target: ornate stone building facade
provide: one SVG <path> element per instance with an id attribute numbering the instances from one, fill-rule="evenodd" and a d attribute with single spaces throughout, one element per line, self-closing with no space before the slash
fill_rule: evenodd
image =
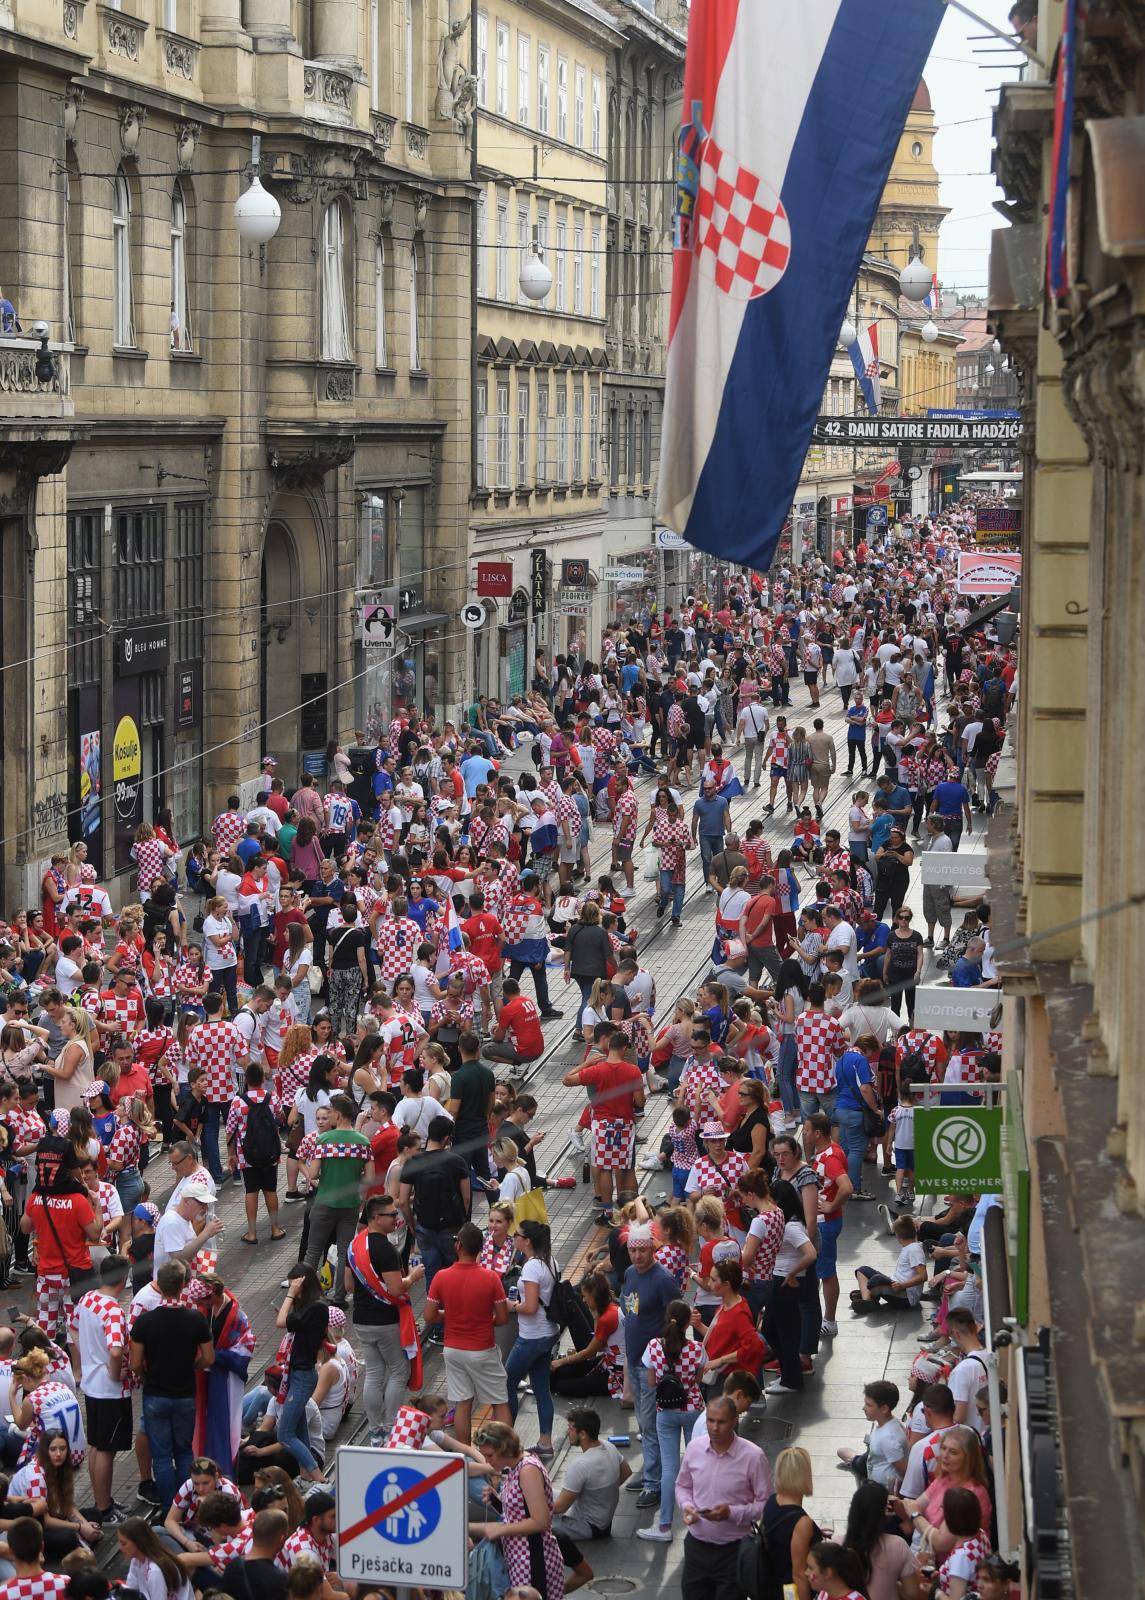
<path id="1" fill-rule="evenodd" d="M 19 904 L 49 851 L 83 835 L 105 878 L 126 870 L 133 827 L 168 806 L 184 840 L 274 751 L 286 778 L 402 699 L 442 713 L 461 696 L 447 640 L 464 586 L 469 476 L 470 270 L 473 210 L 468 23 L 458 0 L 255 0 L 9 0 L 0 37 L 0 286 L 15 310 L 0 340 L 0 525 L 4 604 L 0 648 L 4 687 L 3 904 Z M 232 208 L 250 180 L 253 135 L 262 138 L 257 170 L 282 212 L 279 231 L 261 247 L 239 237 Z M 397 611 L 394 650 L 359 644 L 362 602 L 374 594 Z M 32 327 L 48 325 L 43 359 Z"/>

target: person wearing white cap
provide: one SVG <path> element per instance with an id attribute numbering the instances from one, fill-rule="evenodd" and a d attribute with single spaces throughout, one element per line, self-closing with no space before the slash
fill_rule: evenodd
<path id="1" fill-rule="evenodd" d="M 222 1231 L 223 1223 L 219 1218 L 208 1219 L 208 1210 L 214 1196 L 202 1181 L 192 1181 L 187 1185 L 177 1206 L 165 1213 L 155 1231 L 154 1246 L 154 1270 L 156 1274 L 166 1260 L 174 1258 L 188 1264 L 203 1246 Z"/>

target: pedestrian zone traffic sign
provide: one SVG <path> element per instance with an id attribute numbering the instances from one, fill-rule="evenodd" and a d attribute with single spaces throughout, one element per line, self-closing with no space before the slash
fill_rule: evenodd
<path id="1" fill-rule="evenodd" d="M 367 1583 L 380 1582 L 390 1587 L 465 1589 L 467 1582 L 467 1548 L 468 1496 L 465 1458 L 445 1452 L 342 1446 L 336 1454 L 337 1573 L 342 1577 Z"/>
<path id="2" fill-rule="evenodd" d="M 915 1176 L 917 1191 L 936 1193 L 1000 1193 L 1002 1186 L 1001 1134 L 1003 1109 L 968 1105 L 952 1105 L 935 1108 L 918 1107 L 914 1114 L 915 1144 Z"/>

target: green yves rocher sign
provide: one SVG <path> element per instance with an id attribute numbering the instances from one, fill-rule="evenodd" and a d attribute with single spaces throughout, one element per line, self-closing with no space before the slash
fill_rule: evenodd
<path id="1" fill-rule="evenodd" d="M 916 1185 L 918 1192 L 954 1193 L 963 1192 L 1000 1192 L 1002 1188 L 1002 1109 L 960 1105 L 935 1108 L 918 1108 L 914 1114 Z"/>

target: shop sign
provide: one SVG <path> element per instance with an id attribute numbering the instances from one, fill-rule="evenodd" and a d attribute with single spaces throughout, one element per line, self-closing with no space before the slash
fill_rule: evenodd
<path id="1" fill-rule="evenodd" d="M 531 553 L 530 587 L 533 611 L 535 616 L 540 616 L 546 613 L 548 609 L 550 570 L 550 560 L 543 551 L 536 550 Z"/>
<path id="2" fill-rule="evenodd" d="M 486 612 L 484 607 L 477 603 L 469 603 L 462 607 L 460 617 L 464 626 L 469 629 L 477 629 L 483 626 L 486 618 Z"/>
<path id="3" fill-rule="evenodd" d="M 507 562 L 479 561 L 477 565 L 477 580 L 476 591 L 479 596 L 503 598 L 511 595 L 513 583 L 513 571 L 512 564 Z"/>
<path id="4" fill-rule="evenodd" d="M 78 793 L 79 803 L 79 836 L 88 846 L 88 860 L 102 873 L 102 740 L 99 726 L 84 729 L 85 716 L 95 723 L 99 716 L 98 692 L 90 689 L 79 690 L 80 710 Z"/>
<path id="5" fill-rule="evenodd" d="M 921 880 L 923 884 L 941 885 L 949 887 L 975 886 L 989 884 L 985 853 L 966 853 L 924 851 L 921 858 Z"/>
<path id="6" fill-rule="evenodd" d="M 931 1108 L 917 1107 L 914 1114 L 916 1188 L 921 1193 L 997 1193 L 1003 1189 L 1002 1144 L 1003 1109 L 960 1105 Z"/>
<path id="7" fill-rule="evenodd" d="M 988 597 L 1007 593 L 1020 582 L 1022 561 L 1021 554 L 996 551 L 991 553 L 979 552 L 960 552 L 958 559 L 957 591 L 963 595 Z"/>
<path id="8" fill-rule="evenodd" d="M 987 1033 L 994 1027 L 993 1019 L 1000 1005 L 1001 995 L 998 989 L 979 990 L 936 983 L 920 985 L 916 991 L 915 1026 L 932 1032 L 955 1031 Z"/>
<path id="9" fill-rule="evenodd" d="M 186 729 L 196 726 L 199 720 L 197 670 L 194 666 L 179 668 L 177 675 L 175 714 L 175 725 L 177 729 Z"/>
<path id="10" fill-rule="evenodd" d="M 646 575 L 643 567 L 627 566 L 611 566 L 605 568 L 603 575 L 606 581 L 618 583 L 643 583 Z"/>
<path id="11" fill-rule="evenodd" d="M 1021 506 L 981 507 L 976 512 L 976 527 L 979 532 L 989 531 L 996 532 L 1019 533 L 1021 529 Z"/>
<path id="12" fill-rule="evenodd" d="M 589 569 L 588 561 L 583 559 L 564 559 L 561 563 L 561 587 L 584 587 L 588 585 Z"/>
<path id="13" fill-rule="evenodd" d="M 168 641 L 170 626 L 167 622 L 126 628 L 116 635 L 115 654 L 117 676 L 131 676 L 165 668 L 168 658 Z"/>
<path id="14" fill-rule="evenodd" d="M 514 623 L 526 621 L 528 615 L 529 603 L 529 597 L 527 591 L 523 588 L 517 588 L 510 599 L 508 610 L 509 621 Z"/>
<path id="15" fill-rule="evenodd" d="M 655 533 L 655 541 L 659 549 L 670 550 L 682 550 L 688 548 L 687 541 L 677 533 L 667 528 L 658 528 Z"/>
<path id="16" fill-rule="evenodd" d="M 853 497 L 848 495 L 834 497 L 834 512 L 836 516 L 844 516 L 851 514 L 853 503 Z"/>
<path id="17" fill-rule="evenodd" d="M 592 604 L 592 592 L 587 588 L 570 587 L 561 589 L 559 596 L 559 608 L 564 615 L 586 616 L 591 614 Z"/>
<path id="18" fill-rule="evenodd" d="M 366 650 L 392 646 L 394 635 L 394 606 L 388 603 L 374 602 L 363 602 L 361 609 L 360 636 L 362 645 Z"/>
<path id="19" fill-rule="evenodd" d="M 115 701 L 115 723 L 112 746 L 112 797 L 114 809 L 115 871 L 128 869 L 135 832 L 143 818 L 142 761 L 142 742 L 138 719 L 138 685 L 127 679 L 116 684 Z"/>

